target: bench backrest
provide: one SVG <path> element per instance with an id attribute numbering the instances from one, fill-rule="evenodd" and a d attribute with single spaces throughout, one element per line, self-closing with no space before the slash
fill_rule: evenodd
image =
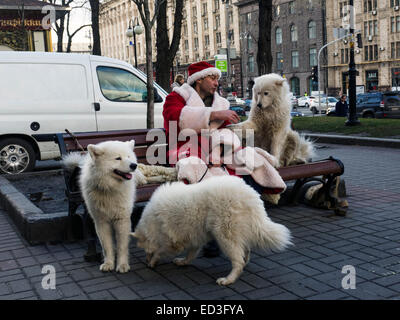
<path id="1" fill-rule="evenodd" d="M 135 140 L 135 152 L 139 163 L 147 164 L 151 157 L 146 158 L 146 153 L 148 148 L 153 145 L 156 149 L 152 153 L 156 157 L 161 151 L 166 154 L 168 147 L 165 143 L 159 142 L 148 136 L 149 129 L 136 129 L 134 130 L 121 130 L 97 132 L 73 133 L 74 137 L 67 133 L 60 133 L 56 135 L 56 141 L 59 145 L 61 154 L 65 155 L 71 152 L 83 151 L 80 148 L 81 145 L 85 151 L 89 144 L 96 144 L 105 141 L 110 141 L 114 140 L 123 141 Z M 153 133 L 157 136 L 157 134 L 164 134 L 165 130 L 161 128 L 157 129 L 151 129 Z M 150 138 L 150 140 L 146 139 Z"/>

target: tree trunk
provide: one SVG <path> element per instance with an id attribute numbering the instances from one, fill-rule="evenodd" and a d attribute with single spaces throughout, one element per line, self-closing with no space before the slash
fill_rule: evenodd
<path id="1" fill-rule="evenodd" d="M 162 86 L 165 90 L 169 92 L 171 91 L 170 84 L 170 71 L 174 64 L 174 58 L 179 47 L 183 14 L 182 15 L 183 5 L 183 0 L 176 0 L 174 19 L 174 29 L 172 41 L 170 46 L 167 28 L 167 1 L 160 5 L 160 10 L 157 19 L 156 39 L 157 53 L 157 58 L 155 66 L 157 83 Z"/>
<path id="2" fill-rule="evenodd" d="M 273 60 L 271 52 L 271 38 L 272 14 L 273 10 L 272 0 L 259 0 L 259 30 L 258 49 L 257 56 L 258 74 L 261 75 L 273 72 L 272 71 L 272 64 Z"/>
<path id="3" fill-rule="evenodd" d="M 95 55 L 101 55 L 100 35 L 99 34 L 99 0 L 89 0 L 91 9 L 92 30 L 93 40 L 93 49 L 92 54 Z"/>
<path id="4" fill-rule="evenodd" d="M 145 28 L 146 42 L 146 60 L 147 82 L 147 128 L 149 129 L 154 128 L 154 94 L 153 73 L 152 50 L 152 37 L 150 28 Z"/>
<path id="5" fill-rule="evenodd" d="M 63 52 L 63 36 L 64 32 L 65 16 L 63 16 L 60 18 L 60 22 L 59 26 L 56 31 L 57 37 L 57 52 Z"/>

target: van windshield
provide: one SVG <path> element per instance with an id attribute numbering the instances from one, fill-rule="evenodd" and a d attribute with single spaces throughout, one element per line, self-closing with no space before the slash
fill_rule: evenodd
<path id="1" fill-rule="evenodd" d="M 145 102 L 147 97 L 147 89 L 146 85 L 143 81 L 133 74 L 125 70 L 113 67 L 100 66 L 96 68 L 99 81 L 101 91 L 105 98 L 112 101 L 125 102 Z"/>

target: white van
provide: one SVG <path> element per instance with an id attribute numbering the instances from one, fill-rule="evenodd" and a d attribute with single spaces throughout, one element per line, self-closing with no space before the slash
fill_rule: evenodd
<path id="1" fill-rule="evenodd" d="M 32 170 L 36 160 L 57 159 L 60 155 L 58 146 L 53 140 L 53 134 L 68 131 L 73 132 L 84 132 L 146 128 L 147 100 L 146 75 L 125 62 L 114 59 L 98 56 L 79 54 L 31 52 L 0 52 L 0 173 L 17 173 Z M 162 108 L 167 93 L 155 83 L 155 90 L 154 127 L 163 127 Z"/>

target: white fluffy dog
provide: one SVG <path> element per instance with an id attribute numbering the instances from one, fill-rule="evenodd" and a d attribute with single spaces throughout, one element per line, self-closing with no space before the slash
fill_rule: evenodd
<path id="1" fill-rule="evenodd" d="M 103 142 L 96 145 L 88 145 L 89 154 L 85 155 L 72 155 L 64 158 L 64 165 L 68 167 L 75 166 L 80 162 L 81 170 L 79 181 L 82 194 L 89 213 L 93 219 L 98 237 L 100 241 L 103 250 L 104 262 L 100 267 L 100 271 L 110 271 L 114 270 L 115 264 L 115 254 L 113 240 L 113 232 L 115 232 L 117 257 L 117 264 L 116 271 L 122 273 L 130 271 L 129 260 L 129 253 L 128 249 L 131 230 L 131 215 L 135 199 L 136 187 L 134 177 L 132 173 L 137 167 L 137 158 L 133 151 L 135 142 L 132 140 L 128 142 L 112 141 Z"/>
<path id="2" fill-rule="evenodd" d="M 245 146 L 246 130 L 250 129 L 254 130 L 254 146 L 259 147 L 267 151 L 279 159 L 280 166 L 285 166 L 298 163 L 305 163 L 314 155 L 314 149 L 312 143 L 291 129 L 291 114 L 290 116 L 291 106 L 289 88 L 286 80 L 277 74 L 268 74 L 256 78 L 253 88 L 252 106 L 251 107 L 249 118 L 244 122 L 229 126 L 230 129 L 242 129 L 242 135 L 243 143 Z"/>
<path id="3" fill-rule="evenodd" d="M 200 249 L 209 241 L 214 238 L 223 252 L 232 261 L 232 269 L 228 276 L 219 278 L 216 282 L 221 285 L 228 285 L 236 281 L 250 257 L 250 249 L 256 247 L 264 249 L 283 250 L 290 244 L 290 232 L 285 226 L 272 222 L 268 216 L 258 193 L 245 183 L 242 179 L 232 176 L 221 176 L 210 178 L 199 183 L 187 185 L 182 182 L 167 183 L 159 187 L 153 194 L 145 209 L 133 235 L 137 240 L 137 246 L 145 250 L 149 266 L 153 268 L 162 257 L 175 256 L 187 250 L 186 258 L 174 258 L 174 263 L 178 265 L 185 265 L 190 263 L 197 255 Z"/>

